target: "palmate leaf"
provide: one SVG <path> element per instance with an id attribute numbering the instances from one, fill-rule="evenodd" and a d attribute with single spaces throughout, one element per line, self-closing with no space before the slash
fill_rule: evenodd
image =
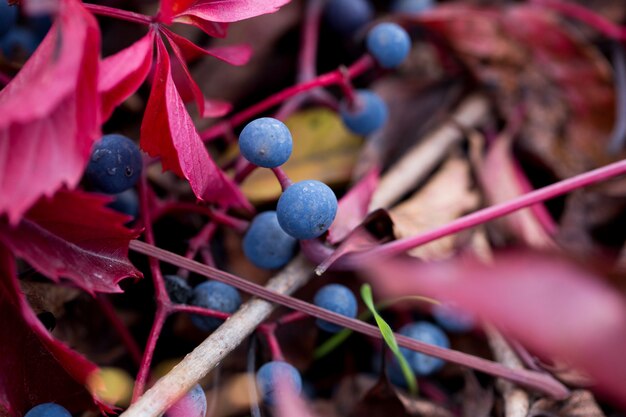
<path id="1" fill-rule="evenodd" d="M 397 359 L 408 386 L 410 393 L 414 395 L 417 394 L 417 384 L 415 376 L 403 354 L 400 350 L 391 328 L 381 316 L 377 313 L 373 300 L 371 286 L 368 284 L 364 284 L 361 288 L 361 296 L 364 302 L 374 317 L 375 320 L 387 345 Z"/>

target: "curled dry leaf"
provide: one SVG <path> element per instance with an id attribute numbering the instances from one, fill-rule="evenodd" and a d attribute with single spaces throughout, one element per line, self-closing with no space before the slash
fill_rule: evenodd
<path id="1" fill-rule="evenodd" d="M 52 199 L 42 198 L 15 227 L 0 219 L 0 241 L 44 275 L 56 281 L 62 277 L 70 280 L 77 286 L 90 293 L 99 292 L 121 292 L 118 284 L 123 278 L 130 277 L 140 278 L 142 275 L 130 262 L 127 257 L 129 242 L 138 236 L 139 232 L 126 229 L 123 224 L 128 221 L 128 217 L 105 207 L 110 198 L 77 191 L 59 191 Z"/>
<path id="2" fill-rule="evenodd" d="M 601 282 L 600 278 L 565 260 L 523 252 L 497 255 L 493 267 L 470 259 L 433 263 L 423 263 L 410 259 L 399 259 L 369 264 L 364 271 L 376 284 L 378 289 L 391 296 L 417 294 L 451 302 L 493 324 L 506 334 L 542 355 L 564 359 L 589 373 L 602 391 L 621 405 L 626 405 L 626 389 L 622 381 L 626 378 L 626 367 L 620 359 L 626 346 L 626 301 L 612 289 Z"/>
<path id="3" fill-rule="evenodd" d="M 88 161 L 93 142 L 100 136 L 100 99 L 97 89 L 100 36 L 96 20 L 84 8 L 79 0 L 60 0 L 59 5 L 59 14 L 52 28 L 40 46 L 13 80 L 0 91 L 0 189 L 0 215 L 7 214 L 12 225 L 18 223 L 24 213 L 43 195 L 50 196 L 65 184 L 72 189 L 78 182 Z"/>
<path id="4" fill-rule="evenodd" d="M 411 197 L 399 205 L 390 210 L 390 215 L 394 225 L 394 232 L 398 238 L 413 236 L 422 232 L 447 223 L 476 208 L 479 202 L 479 198 L 476 192 L 472 190 L 469 165 L 465 159 L 454 157 L 449 159 L 428 183 Z M 433 260 L 444 259 L 452 255 L 458 238 L 455 234 L 411 250 L 409 254 L 427 260 Z"/>
<path id="5" fill-rule="evenodd" d="M 0 315 L 3 319 L 3 323 L 0 327 L 0 340 L 2 340 L 2 353 L 0 357 L 0 415 L 21 416 L 35 405 L 46 402 L 55 402 L 74 412 L 81 411 L 99 405 L 102 411 L 112 411 L 89 393 L 89 385 L 93 383 L 98 367 L 51 336 L 30 308 L 19 286 L 15 271 L 14 259 L 7 248 L 0 244 Z"/>
<path id="6" fill-rule="evenodd" d="M 171 170 L 178 175 L 188 180 L 196 197 L 204 201 L 215 202 L 225 207 L 241 207 L 249 209 L 251 205 L 236 186 L 217 166 L 210 156 L 199 136 L 172 79 L 169 56 L 162 40 L 157 37 L 157 61 L 154 82 L 141 127 L 141 147 L 152 156 L 160 156 L 165 170 Z"/>
<path id="7" fill-rule="evenodd" d="M 527 417 L 605 417 L 605 415 L 596 402 L 592 393 L 585 390 L 578 390 L 572 392 L 570 397 L 563 401 L 556 401 L 549 399 L 541 399 L 533 404 Z"/>

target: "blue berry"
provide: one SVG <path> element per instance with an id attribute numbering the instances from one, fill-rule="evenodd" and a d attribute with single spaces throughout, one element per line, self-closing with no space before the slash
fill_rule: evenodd
<path id="1" fill-rule="evenodd" d="M 297 248 L 297 240 L 285 232 L 280 226 L 275 211 L 266 211 L 256 216 L 253 220 L 243 239 L 243 250 L 245 255 L 252 263 L 258 267 L 268 269 L 280 268 L 289 262 L 293 257 Z"/>
<path id="2" fill-rule="evenodd" d="M 27 58 L 35 51 L 39 44 L 39 41 L 31 31 L 20 27 L 15 27 L 0 39 L 0 47 L 4 56 L 10 59 L 17 58 Z"/>
<path id="3" fill-rule="evenodd" d="M 15 6 L 10 6 L 6 0 L 0 0 L 0 37 L 1 37 L 8 33 L 13 27 L 16 24 L 18 16 L 18 8 Z"/>
<path id="4" fill-rule="evenodd" d="M 57 404 L 53 403 L 44 403 L 36 406 L 31 409 L 26 413 L 24 417 L 72 417 L 68 410 L 61 406 Z"/>
<path id="5" fill-rule="evenodd" d="M 133 217 L 133 219 L 137 217 L 139 213 L 139 198 L 137 192 L 131 188 L 127 190 L 114 196 L 114 200 L 107 206 L 119 212 Z"/>
<path id="6" fill-rule="evenodd" d="M 406 325 L 400 329 L 399 334 L 418 340 L 422 342 L 441 347 L 449 348 L 450 344 L 446 334 L 437 326 L 428 322 L 414 322 Z M 412 369 L 418 375 L 424 376 L 429 375 L 440 369 L 446 363 L 441 359 L 437 358 L 404 348 L 400 348 Z"/>
<path id="7" fill-rule="evenodd" d="M 331 0 L 326 4 L 324 17 L 329 26 L 336 32 L 345 36 L 349 36 L 353 34 L 359 29 L 371 21 L 374 16 L 374 9 L 369 0 Z"/>
<path id="8" fill-rule="evenodd" d="M 386 104 L 378 95 L 371 91 L 367 90 L 358 90 L 356 96 L 356 101 L 353 106 L 355 108 L 350 108 L 345 98 L 340 104 L 340 112 L 343 122 L 349 130 L 357 134 L 365 136 L 370 134 L 381 128 L 386 122 L 388 118 L 388 109 Z"/>
<path id="9" fill-rule="evenodd" d="M 142 160 L 140 151 L 137 145 L 130 139 L 122 135 L 116 134 L 105 135 L 94 147 L 85 174 L 89 182 L 97 189 L 106 193 L 114 194 L 122 192 L 134 186 L 139 178 L 142 167 Z"/>
<path id="10" fill-rule="evenodd" d="M 272 168 L 280 166 L 288 160 L 292 151 L 292 137 L 290 132 L 286 125 L 280 121 L 273 118 L 265 117 L 254 120 L 246 125 L 242 131 L 239 138 L 239 145 L 241 153 L 245 159 L 258 166 L 268 168 Z"/>
<path id="11" fill-rule="evenodd" d="M 256 377 L 257 385 L 264 402 L 269 405 L 276 405 L 277 384 L 279 379 L 283 383 L 290 383 L 297 394 L 301 393 L 302 387 L 302 380 L 300 374 L 296 368 L 286 362 L 278 361 L 273 361 L 264 364 L 258 371 Z"/>
<path id="12" fill-rule="evenodd" d="M 351 290 L 344 286 L 339 284 L 330 284 L 321 288 L 316 294 L 314 298 L 314 304 L 319 307 L 351 318 L 355 318 L 357 313 L 357 301 Z M 333 333 L 340 331 L 344 327 L 319 319 L 315 322 L 319 328 L 328 332 Z"/>
<path id="13" fill-rule="evenodd" d="M 162 278 L 164 278 L 165 288 L 168 295 L 170 299 L 173 303 L 182 304 L 186 304 L 192 296 L 192 290 L 188 283 L 182 278 L 176 275 L 166 275 Z"/>
<path id="14" fill-rule="evenodd" d="M 400 65 L 407 57 L 411 47 L 411 41 L 407 32 L 400 26 L 394 23 L 382 23 L 377 25 L 369 31 L 366 42 L 368 50 L 382 67 L 387 68 L 394 68 Z"/>
<path id="15" fill-rule="evenodd" d="M 241 299 L 237 290 L 233 286 L 216 281 L 209 281 L 196 286 L 192 293 L 191 305 L 202 307 L 227 313 L 233 313 L 241 306 Z M 223 321 L 217 318 L 198 315 L 192 315 L 191 318 L 193 324 L 200 329 L 204 331 L 211 331 L 216 329 Z"/>
<path id="16" fill-rule="evenodd" d="M 434 306 L 432 312 L 434 318 L 441 327 L 450 332 L 455 333 L 462 333 L 470 331 L 475 325 L 475 317 L 471 314 L 448 304 L 440 304 Z"/>
<path id="17" fill-rule="evenodd" d="M 207 402 L 205 393 L 199 384 L 196 384 L 193 388 L 182 397 L 167 410 L 164 417 L 205 417 L 207 409 Z"/>
<path id="18" fill-rule="evenodd" d="M 392 5 L 391 10 L 397 13 L 404 13 L 419 14 L 431 9 L 435 6 L 435 0 L 395 0 Z"/>
<path id="19" fill-rule="evenodd" d="M 337 200 L 333 190 L 320 181 L 312 180 L 306 180 L 291 185 L 282 193 L 277 205 L 277 218 L 281 228 L 290 235 L 297 239 L 310 239 L 318 237 L 328 230 L 336 215 L 337 209 Z"/>

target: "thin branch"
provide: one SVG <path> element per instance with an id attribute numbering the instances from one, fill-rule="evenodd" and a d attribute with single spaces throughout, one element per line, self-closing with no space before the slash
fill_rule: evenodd
<path id="1" fill-rule="evenodd" d="M 359 332 L 368 336 L 380 339 L 382 334 L 378 328 L 358 320 L 340 315 L 295 298 L 284 295 L 285 290 L 276 292 L 275 287 L 283 273 L 288 278 L 295 274 L 308 276 L 312 268 L 301 260 L 295 261 L 265 288 L 237 276 L 207 266 L 137 240 L 129 243 L 132 250 L 187 269 L 198 274 L 229 284 L 243 291 L 264 299 Z M 229 350 L 235 347 L 232 333 L 239 332 L 239 343 L 266 317 L 259 314 L 256 307 L 251 313 L 247 303 L 199 347 L 186 358 L 195 358 L 185 362 L 172 378 L 158 388 L 158 393 L 149 395 L 147 401 L 140 400 L 141 406 L 137 408 L 132 407 L 124 414 L 128 417 L 135 416 L 150 417 L 162 412 L 168 404 L 156 397 L 163 396 L 169 401 L 175 401 L 184 391 L 173 395 L 164 393 L 181 382 L 183 388 L 189 389 L 195 381 L 192 377 L 200 378 L 225 356 L 227 346 Z M 514 370 L 497 363 L 461 352 L 435 346 L 396 334 L 398 345 L 503 378 L 557 398 L 564 398 L 570 392 L 561 383 L 547 375 L 525 370 Z M 150 405 L 151 401 L 159 401 L 159 405 Z M 269 314 L 271 308 L 261 310 Z M 201 369 L 186 369 L 193 367 Z"/>
<path id="2" fill-rule="evenodd" d="M 266 111 L 292 97 L 319 87 L 325 87 L 345 83 L 346 78 L 352 79 L 362 74 L 374 66 L 374 61 L 372 57 L 366 54 L 354 63 L 349 68 L 338 69 L 322 75 L 308 82 L 302 83 L 296 85 L 285 89 L 246 109 L 234 115 L 229 119 L 222 122 L 218 123 L 199 134 L 204 141 L 211 140 L 221 136 L 231 131 L 234 127 L 238 126 L 257 115 Z"/>

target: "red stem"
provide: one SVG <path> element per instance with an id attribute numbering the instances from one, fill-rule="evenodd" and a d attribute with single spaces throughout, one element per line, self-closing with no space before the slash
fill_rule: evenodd
<path id="1" fill-rule="evenodd" d="M 167 315 L 167 307 L 170 302 L 165 286 L 158 260 L 149 257 L 149 263 L 151 272 L 151 276 L 155 291 L 155 296 L 157 307 L 155 316 L 141 362 L 134 386 L 132 401 L 136 401 L 144 392 L 150 369 L 154 351 L 164 323 Z M 139 186 L 141 215 L 145 230 L 144 237 L 147 243 L 154 245 L 155 241 L 150 214 L 147 179 L 145 173 L 141 178 Z M 144 168 L 143 173 L 148 172 Z"/>
<path id="2" fill-rule="evenodd" d="M 366 71 L 374 66 L 374 62 L 370 55 L 365 55 L 345 70 L 339 69 L 319 76 L 311 81 L 299 84 L 285 89 L 246 109 L 234 115 L 229 119 L 214 125 L 199 134 L 204 141 L 214 139 L 223 135 L 230 131 L 235 127 L 294 96 L 319 87 L 325 87 L 333 85 L 338 85 L 345 82 L 346 77 L 350 80 L 362 74 Z"/>
<path id="3" fill-rule="evenodd" d="M 179 304 L 172 304 L 169 309 L 167 313 L 177 313 L 181 312 L 217 318 L 220 319 L 225 320 L 229 318 L 230 314 L 219 311 L 206 308 L 202 307 L 187 305 Z"/>
<path id="4" fill-rule="evenodd" d="M 305 82 L 314 79 L 317 73 L 316 66 L 319 38 L 319 27 L 324 4 L 324 0 L 309 0 L 306 4 L 304 22 L 301 33 L 301 38 L 300 53 L 298 59 L 298 82 Z"/>
<path id="5" fill-rule="evenodd" d="M 224 271 L 218 270 L 140 241 L 135 240 L 130 242 L 130 249 L 143 254 L 177 266 L 230 285 L 258 297 L 333 323 L 378 339 L 382 338 L 380 330 L 376 327 L 356 319 L 350 318 L 321 308 L 314 305 L 274 291 Z M 501 364 L 477 357 L 458 351 L 443 348 L 416 340 L 402 335 L 395 334 L 398 344 L 404 347 L 478 370 L 497 377 L 501 377 L 547 394 L 558 399 L 563 399 L 569 394 L 569 390 L 559 382 L 548 375 L 522 369 L 511 369 Z"/>
<path id="6" fill-rule="evenodd" d="M 141 351 L 136 341 L 128 329 L 118 316 L 113 306 L 108 298 L 104 294 L 100 294 L 95 298 L 101 310 L 119 335 L 122 342 L 125 346 L 129 354 L 136 365 L 140 367 L 142 356 Z"/>
<path id="7" fill-rule="evenodd" d="M 154 321 L 152 325 L 142 360 L 141 366 L 137 376 L 133 391 L 132 402 L 134 402 L 142 395 L 145 390 L 146 383 L 149 375 L 150 367 L 157 342 L 167 315 L 167 309 L 162 306 L 159 306 L 156 312 Z"/>
<path id="8" fill-rule="evenodd" d="M 237 184 L 241 184 L 251 173 L 259 167 L 249 162 L 245 162 L 247 163 L 235 174 L 234 180 Z"/>
<path id="9" fill-rule="evenodd" d="M 285 325 L 302 320 L 310 318 L 311 317 L 299 311 L 295 311 L 288 313 L 283 316 L 274 322 L 278 326 Z"/>
<path id="10" fill-rule="evenodd" d="M 554 198 L 580 188 L 588 186 L 626 173 L 626 160 L 617 162 L 576 176 L 536 190 L 503 203 L 485 208 L 455 220 L 441 227 L 436 228 L 419 235 L 397 240 L 389 243 L 383 244 L 370 250 L 350 255 L 348 261 L 352 266 L 367 261 L 378 260 L 382 257 L 387 257 L 396 255 L 443 237 L 460 232 L 541 202 Z"/>
<path id="11" fill-rule="evenodd" d="M 274 174 L 276 178 L 279 182 L 281 186 L 281 188 L 283 192 L 293 183 L 284 170 L 280 167 L 276 167 L 271 169 Z"/>
<path id="12" fill-rule="evenodd" d="M 148 25 L 152 24 L 154 22 L 154 18 L 149 16 L 133 12 L 110 7 L 95 4 L 83 3 L 84 7 L 88 10 L 97 15 L 110 17 L 118 19 L 141 24 Z"/>
<path id="13" fill-rule="evenodd" d="M 212 208 L 200 205 L 190 203 L 172 202 L 167 202 L 154 213 L 154 220 L 158 219 L 163 216 L 177 211 L 198 213 L 208 217 L 215 222 L 234 229 L 238 231 L 245 231 L 248 226 L 248 221 L 234 217 L 227 214 L 222 211 L 212 209 Z"/>
<path id="14" fill-rule="evenodd" d="M 263 334 L 268 344 L 270 350 L 271 356 L 273 361 L 284 361 L 284 357 L 279 343 L 276 337 L 275 332 L 276 326 L 269 324 L 267 325 L 262 325 L 258 327 L 258 331 Z"/>
<path id="15" fill-rule="evenodd" d="M 606 36 L 617 40 L 626 41 L 626 28 L 617 25 L 589 9 L 571 2 L 564 2 L 560 0 L 530 0 L 531 3 L 557 11 L 566 16 L 580 21 L 594 28 Z"/>

